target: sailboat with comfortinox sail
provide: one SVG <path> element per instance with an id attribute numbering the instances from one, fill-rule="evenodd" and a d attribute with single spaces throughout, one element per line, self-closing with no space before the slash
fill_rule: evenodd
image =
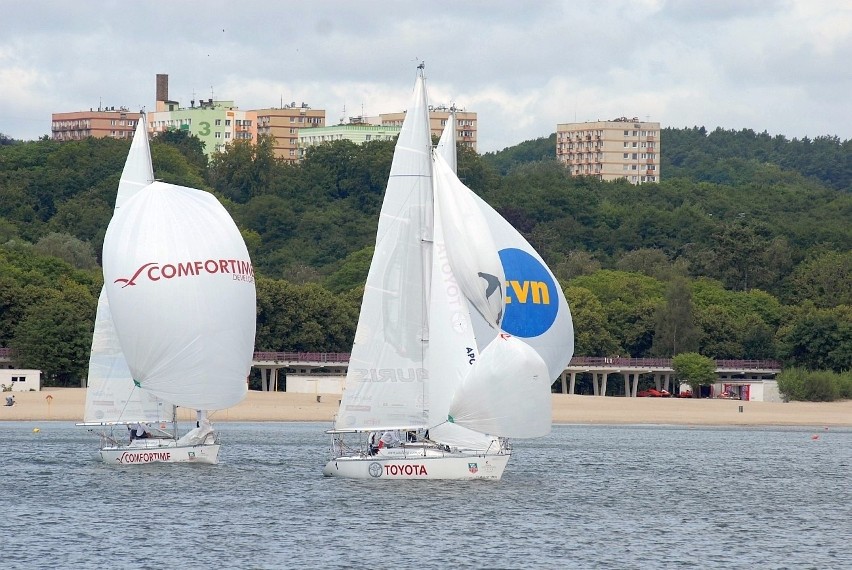
<path id="1" fill-rule="evenodd" d="M 255 292 L 252 266 L 242 236 L 225 208 L 208 192 L 160 182 L 150 182 L 138 188 L 116 208 L 103 242 L 104 306 L 109 308 L 109 320 L 99 309 L 92 353 L 93 362 L 109 351 L 113 373 L 92 375 L 99 367 L 91 365 L 85 425 L 122 426 L 123 436 L 105 435 L 100 453 L 106 463 L 129 464 L 160 462 L 218 462 L 219 439 L 208 418 L 208 413 L 235 405 L 245 397 L 255 337 Z M 196 410 L 195 427 L 179 438 L 176 420 L 178 406 Z M 138 129 L 133 142 L 142 137 L 147 148 L 145 129 Z M 100 332 L 108 331 L 109 342 L 104 342 Z M 127 163 L 136 158 L 132 149 Z"/>
<path id="2" fill-rule="evenodd" d="M 368 275 L 342 401 L 332 431 L 332 456 L 322 472 L 327 476 L 369 479 L 500 479 L 511 455 L 508 438 L 540 437 L 550 431 L 550 386 L 571 358 L 573 347 L 573 329 L 566 301 L 552 273 L 525 240 L 492 209 L 460 182 L 448 160 L 455 161 L 453 134 L 446 131 L 436 152 L 432 153 L 425 82 L 421 71 L 399 136 L 379 220 L 375 252 Z M 524 296 L 512 293 L 515 283 Z M 548 309 L 532 308 L 533 300 Z"/>

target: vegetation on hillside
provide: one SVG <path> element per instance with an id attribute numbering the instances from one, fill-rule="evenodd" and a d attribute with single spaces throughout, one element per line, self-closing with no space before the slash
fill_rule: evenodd
<path id="1" fill-rule="evenodd" d="M 780 359 L 787 365 L 840 372 L 852 368 L 852 149 L 849 142 L 830 137 L 800 141 L 762 134 L 693 128 L 662 131 L 662 183 L 637 186 L 572 177 L 556 162 L 552 136 L 483 156 L 461 148 L 458 175 L 527 237 L 556 273 L 569 301 L 576 326 L 576 355 L 669 356 L 693 351 L 710 358 Z M 179 133 L 156 138 L 151 145 L 157 179 L 209 190 L 229 209 L 245 237 L 258 277 L 258 350 L 349 351 L 394 144 L 378 140 L 361 146 L 343 140 L 314 147 L 299 165 L 275 160 L 270 139 L 255 144 L 237 141 L 207 164 L 198 139 Z M 88 139 L 74 142 L 2 142 L 0 152 L 0 347 L 14 347 L 18 365 L 44 370 L 46 384 L 75 385 L 85 376 L 97 297 L 101 287 L 100 252 L 128 146 L 126 140 Z"/>

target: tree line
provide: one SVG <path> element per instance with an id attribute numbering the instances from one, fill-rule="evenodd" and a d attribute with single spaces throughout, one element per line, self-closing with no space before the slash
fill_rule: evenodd
<path id="1" fill-rule="evenodd" d="M 852 368 L 852 197 L 845 166 L 850 163 L 850 143 L 828 137 L 805 142 L 752 133 L 695 129 L 664 129 L 662 182 L 638 186 L 573 177 L 555 161 L 555 143 L 546 138 L 482 156 L 460 147 L 458 175 L 527 237 L 555 272 L 569 301 L 575 325 L 577 355 L 666 356 L 695 352 L 713 358 L 779 359 L 787 366 L 839 372 Z M 360 145 L 341 140 L 312 148 L 302 162 L 293 165 L 274 158 L 270 139 L 236 142 L 207 161 L 199 140 L 178 131 L 155 137 L 152 150 L 156 178 L 213 192 L 232 214 L 246 239 L 258 279 L 258 351 L 348 351 L 351 346 L 394 143 L 380 140 Z M 100 252 L 129 142 L 109 139 L 88 139 L 62 143 L 46 140 L 0 144 L 0 346 L 14 348 L 18 366 L 44 370 L 46 384 L 77 385 L 86 374 L 97 296 L 101 286 Z"/>

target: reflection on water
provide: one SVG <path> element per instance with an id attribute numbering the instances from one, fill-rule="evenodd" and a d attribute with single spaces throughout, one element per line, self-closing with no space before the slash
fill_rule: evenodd
<path id="1" fill-rule="evenodd" d="M 326 423 L 220 424 L 223 446 L 218 466 L 186 465 L 103 466 L 96 457 L 97 437 L 66 423 L 0 422 L 1 460 L 4 500 L 3 568 L 361 568 L 384 567 L 451 568 L 842 568 L 850 567 L 849 514 L 852 503 L 852 430 L 809 431 L 801 428 L 744 429 L 602 426 L 557 426 L 547 438 L 516 442 L 513 457 L 501 482 L 353 481 L 321 477 L 327 453 Z"/>

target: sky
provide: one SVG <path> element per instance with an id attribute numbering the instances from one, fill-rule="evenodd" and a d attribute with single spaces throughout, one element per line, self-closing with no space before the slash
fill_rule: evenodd
<path id="1" fill-rule="evenodd" d="M 294 102 L 325 110 L 327 125 L 346 117 L 403 111 L 410 97 L 418 63 L 425 62 L 430 105 L 457 105 L 478 114 L 478 152 L 492 152 L 556 132 L 556 124 L 633 117 L 675 128 L 699 126 L 738 130 L 746 128 L 792 138 L 831 136 L 852 140 L 852 3 L 848 0 L 391 0 L 305 0 L 298 2 L 279 0 L 84 0 L 0 0 L 0 134 L 29 141 L 50 133 L 51 114 L 108 106 L 154 110 L 156 74 L 169 74 L 169 97 L 187 107 L 191 99 L 233 100 L 241 110 L 266 108 Z"/>

